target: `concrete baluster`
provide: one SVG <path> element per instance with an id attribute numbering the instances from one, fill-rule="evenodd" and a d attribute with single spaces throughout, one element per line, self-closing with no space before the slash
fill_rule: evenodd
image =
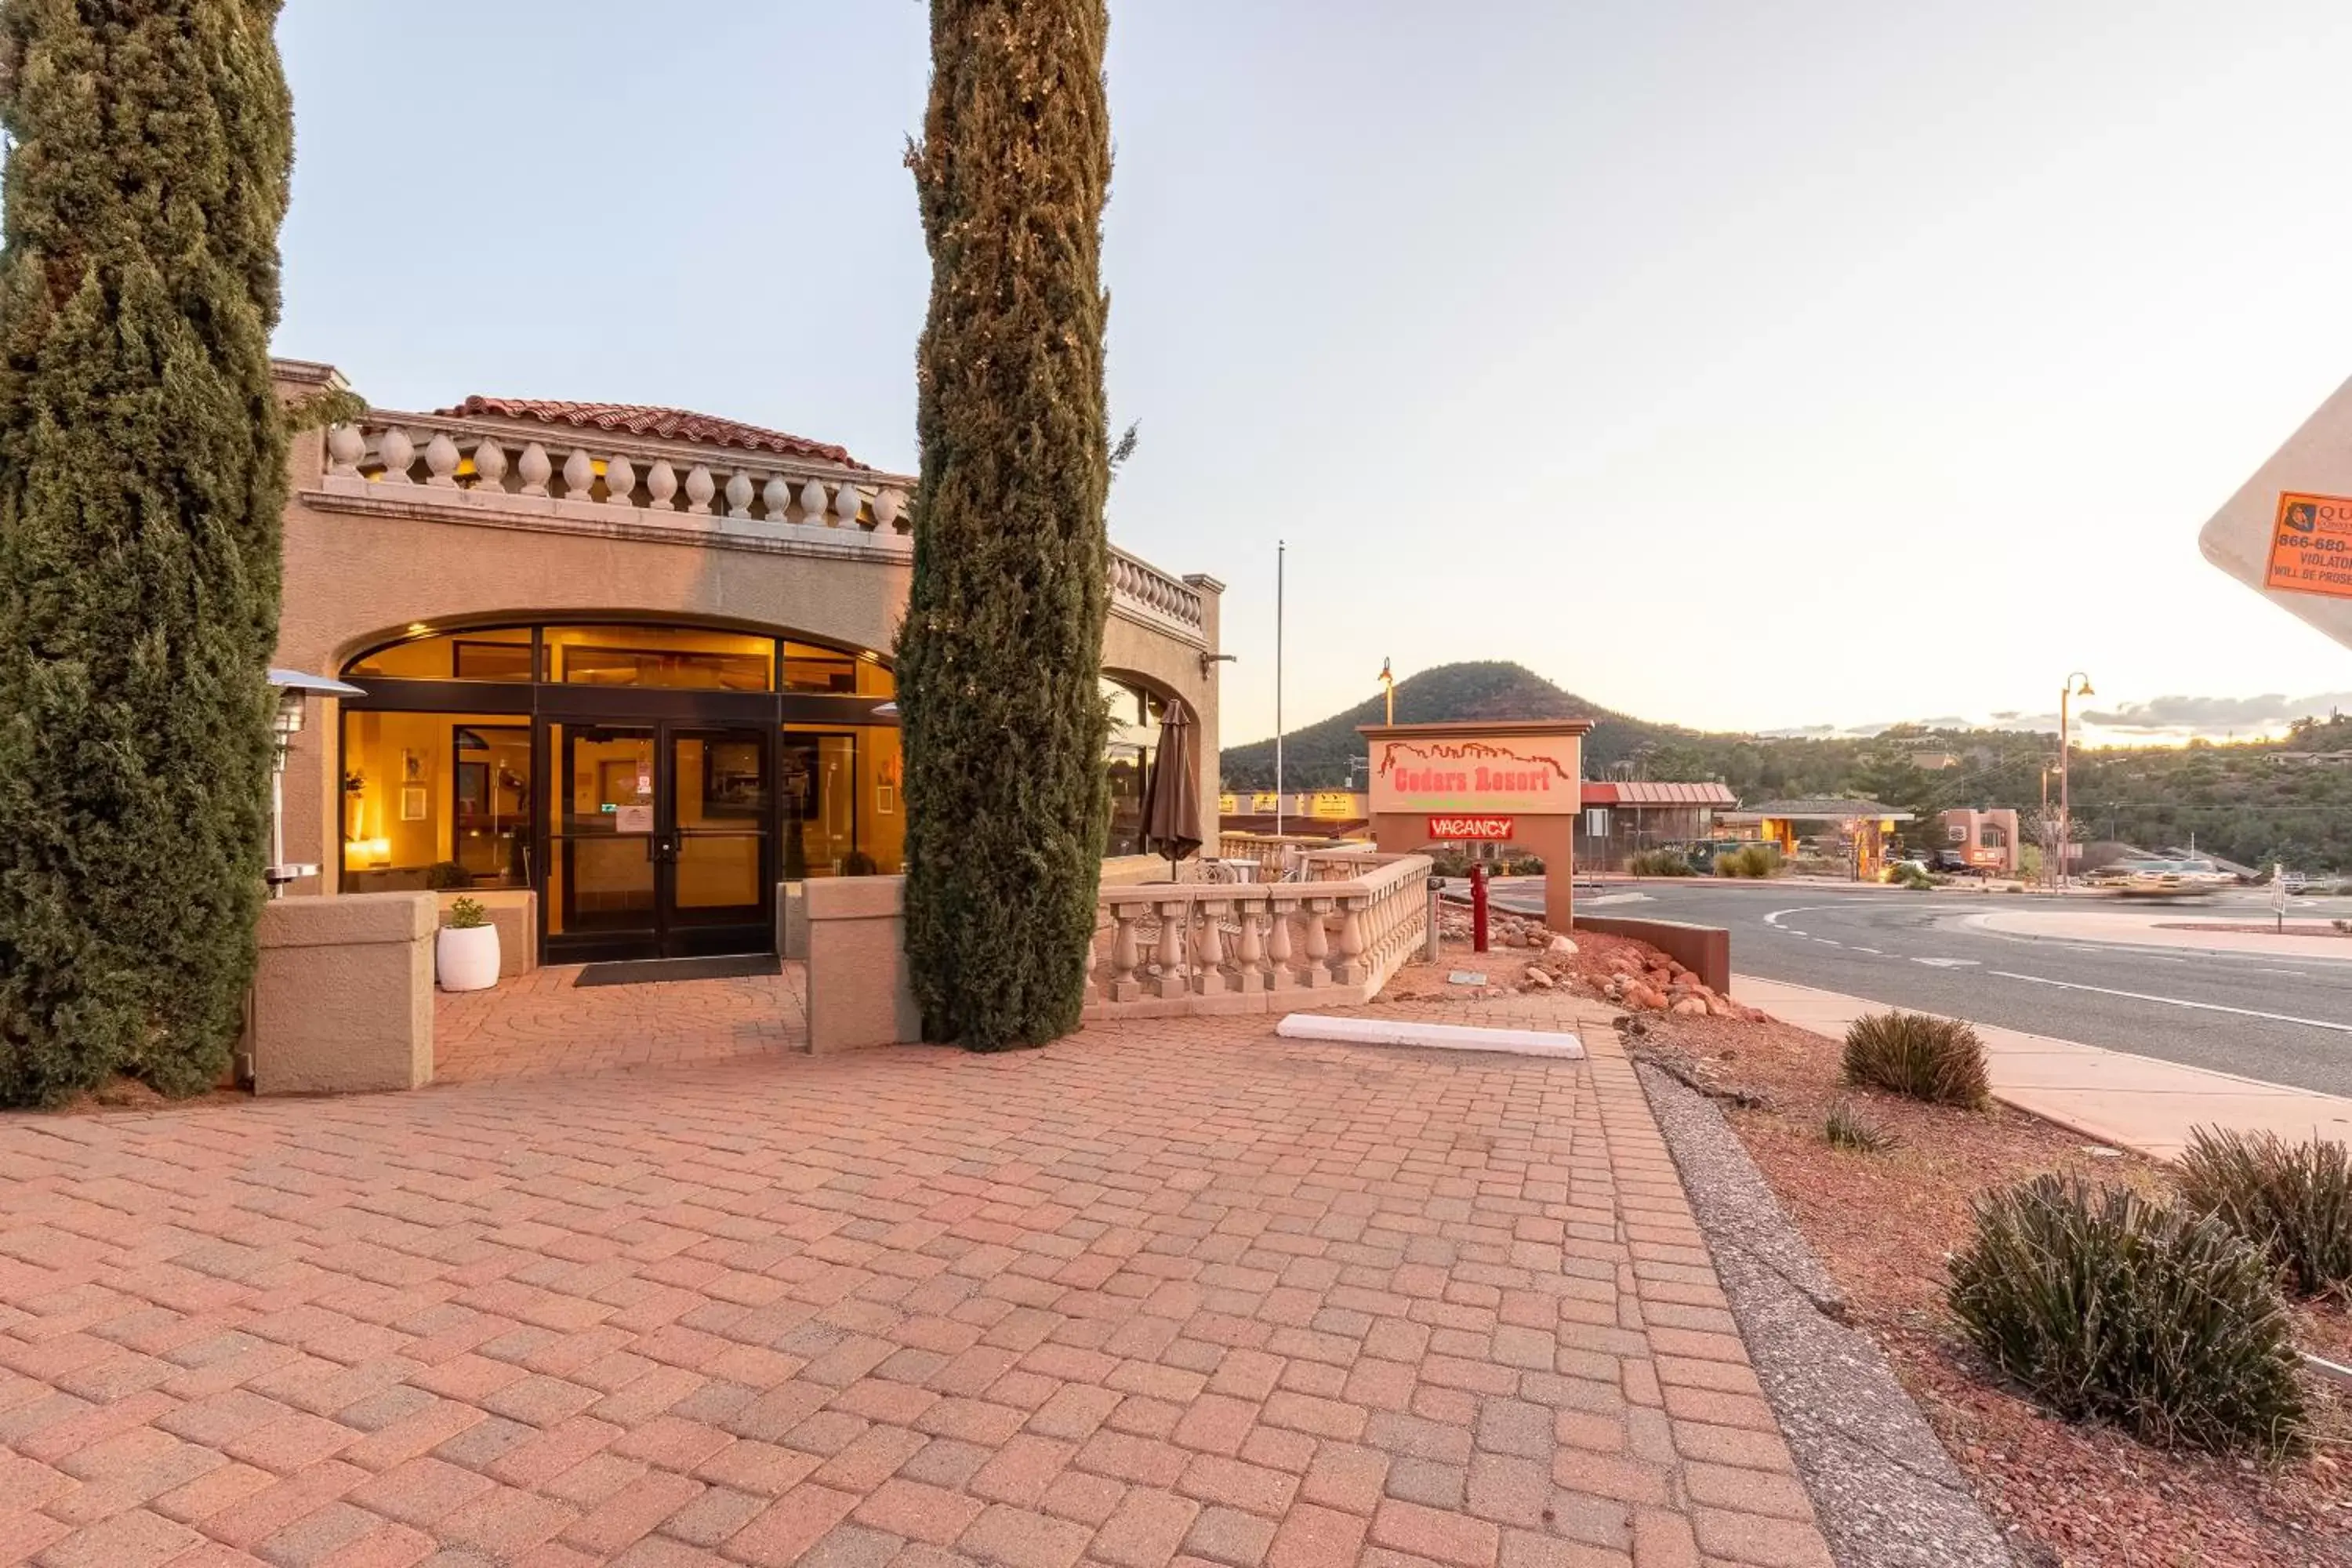
<path id="1" fill-rule="evenodd" d="M 1299 983 L 1297 972 L 1293 967 L 1292 919 L 1296 906 L 1283 890 L 1277 889 L 1268 893 L 1268 989 L 1278 991 L 1292 988 Z"/>
<path id="2" fill-rule="evenodd" d="M 486 437 L 478 441 L 471 456 L 476 476 L 475 493 L 490 496 L 503 493 L 503 480 L 508 468 L 508 460 L 501 446 L 494 439 Z"/>
<path id="3" fill-rule="evenodd" d="M 1160 918 L 1160 931 L 1156 957 L 1160 971 L 1156 994 L 1162 998 L 1180 998 L 1190 994 L 1191 987 L 1183 952 L 1183 941 L 1192 906 L 1188 898 L 1158 901 L 1154 906 Z"/>
<path id="4" fill-rule="evenodd" d="M 608 460 L 604 479 L 607 490 L 606 504 L 619 508 L 635 509 L 634 494 L 636 479 L 635 465 L 624 456 L 616 456 Z"/>
<path id="5" fill-rule="evenodd" d="M 751 505 L 755 491 L 750 474 L 740 468 L 728 479 L 724 492 L 728 501 L 728 517 L 749 520 L 751 515 Z"/>
<path id="6" fill-rule="evenodd" d="M 431 488 L 454 489 L 457 486 L 455 473 L 461 457 L 456 444 L 446 432 L 436 431 L 425 447 L 425 455 L 428 474 L 426 484 Z"/>
<path id="7" fill-rule="evenodd" d="M 356 425 L 343 424 L 331 426 L 327 434 L 326 442 L 329 462 L 328 474 L 339 477 L 357 477 L 359 461 L 364 458 L 366 449 L 364 435 Z"/>
<path id="8" fill-rule="evenodd" d="M 1312 987 L 1328 984 L 1333 977 L 1328 963 L 1329 948 L 1325 918 L 1333 904 L 1329 897 L 1316 897 L 1304 900 L 1304 957 L 1306 961 L 1300 978 L 1303 984 Z"/>
<path id="9" fill-rule="evenodd" d="M 566 500 L 584 502 L 593 500 L 593 489 L 596 477 L 593 460 L 584 449 L 575 447 L 567 457 L 562 470 L 566 489 Z"/>
<path id="10" fill-rule="evenodd" d="M 552 465 L 543 446 L 535 440 L 526 444 L 519 458 L 517 471 L 521 481 L 520 494 L 526 497 L 544 498 L 549 495 L 548 483 L 552 471 Z"/>
<path id="11" fill-rule="evenodd" d="M 1137 946 L 1135 905 L 1121 901 L 1111 903 L 1109 909 L 1114 926 L 1108 999 L 1116 1004 L 1136 1000 L 1142 995 L 1143 986 L 1136 973 L 1139 957 Z"/>
<path id="12" fill-rule="evenodd" d="M 415 458 L 414 445 L 408 434 L 398 426 L 389 426 L 383 431 L 378 439 L 378 453 L 383 466 L 379 483 L 389 485 L 408 485 L 413 482 L 409 471 Z"/>
<path id="13" fill-rule="evenodd" d="M 656 510 L 674 510 L 673 500 L 679 485 L 675 469 L 667 459 L 656 459 L 648 469 L 646 479 L 650 509 Z"/>
<path id="14" fill-rule="evenodd" d="M 782 474 L 772 474 L 768 477 L 761 489 L 761 498 L 764 505 L 766 521 L 773 524 L 782 525 L 787 523 L 792 497 L 790 483 Z"/>
<path id="15" fill-rule="evenodd" d="M 1199 967 L 1199 987 L 1204 994 L 1214 994 L 1232 989 L 1231 977 L 1224 970 L 1225 955 L 1222 921 L 1231 904 L 1225 898 L 1210 897 L 1201 900 L 1202 923 L 1198 952 Z"/>
<path id="16" fill-rule="evenodd" d="M 827 523 L 827 499 L 824 485 L 813 477 L 803 484 L 798 498 L 804 523 L 812 525 Z"/>
<path id="17" fill-rule="evenodd" d="M 686 510 L 689 515 L 706 516 L 710 514 L 712 498 L 716 490 L 715 481 L 709 468 L 705 465 L 698 463 L 692 467 L 687 477 L 685 486 L 688 504 Z"/>
<path id="18" fill-rule="evenodd" d="M 1265 946 L 1261 936 L 1260 922 L 1267 901 L 1263 895 L 1248 894 L 1236 899 L 1239 925 L 1236 958 L 1237 963 L 1236 989 L 1245 994 L 1268 989 L 1268 977 L 1265 971 Z"/>

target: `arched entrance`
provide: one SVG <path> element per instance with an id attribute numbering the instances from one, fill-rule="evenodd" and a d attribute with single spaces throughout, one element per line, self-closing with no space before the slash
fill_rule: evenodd
<path id="1" fill-rule="evenodd" d="M 346 660 L 341 673 L 365 693 L 342 707 L 340 884 L 345 891 L 530 888 L 539 895 L 542 957 L 557 963 L 774 952 L 778 880 L 897 870 L 902 837 L 895 680 L 878 655 L 764 628 L 617 616 L 410 628 Z"/>

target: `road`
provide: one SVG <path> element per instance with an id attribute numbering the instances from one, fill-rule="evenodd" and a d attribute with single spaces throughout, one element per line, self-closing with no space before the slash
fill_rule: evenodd
<path id="1" fill-rule="evenodd" d="M 1652 881 L 1579 894 L 1579 909 L 1591 913 L 1682 921 L 1729 929 L 1735 971 L 2334 1094 L 2352 1095 L 2352 942 L 2344 959 L 2107 945 L 2096 942 L 2023 936 L 1979 929 L 1970 920 L 1994 909 L 2059 908 L 2043 899 L 1694 879 L 1691 883 Z M 2268 919 L 2267 895 L 2256 891 L 2180 906 L 2182 920 Z M 1497 885 L 1497 900 L 1515 910 L 1541 913 L 1542 879 L 1517 879 Z M 2352 918 L 2352 899 L 2296 900 L 2290 919 Z M 2071 913 L 2146 913 L 2146 908 L 2076 897 L 2063 905 Z"/>

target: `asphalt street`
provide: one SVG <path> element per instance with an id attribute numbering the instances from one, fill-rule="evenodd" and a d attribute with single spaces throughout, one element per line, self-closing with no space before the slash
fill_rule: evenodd
<path id="1" fill-rule="evenodd" d="M 1577 900 L 1583 912 L 1688 921 L 1729 929 L 1735 971 L 2333 1094 L 2352 1095 L 2352 941 L 2344 958 L 2130 947 L 1979 930 L 1970 920 L 1996 908 L 2047 910 L 2061 907 L 2047 899 L 1693 879 L 1606 885 Z M 2183 921 L 2256 921 L 2269 918 L 2268 895 L 2253 891 L 2172 906 Z M 1508 909 L 1541 913 L 1542 879 L 1517 879 L 1497 884 L 1497 901 Z M 2287 911 L 2292 921 L 2352 917 L 2352 900 L 2296 900 Z M 2075 896 L 2063 904 L 2069 913 L 2145 914 L 2148 906 Z"/>

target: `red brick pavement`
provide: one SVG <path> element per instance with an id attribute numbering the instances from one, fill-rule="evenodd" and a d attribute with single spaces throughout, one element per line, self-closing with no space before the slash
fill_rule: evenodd
<path id="1" fill-rule="evenodd" d="M 576 987 L 580 966 L 546 967 L 481 992 L 436 994 L 436 1080 L 441 1082 L 478 1082 L 551 1074 L 570 1075 L 806 1049 L 804 968 L 788 962 L 781 973 L 726 980 Z"/>
<path id="2" fill-rule="evenodd" d="M 780 1053 L 330 1101 L 262 1102 L 140 1115 L 0 1119 L 0 1560 L 117 1565 L 875 1563 L 1114 1564 L 1818 1565 L 1829 1561 L 1632 1071 L 1601 1028 L 1591 1064 L 1293 1045 L 1249 1018 L 1099 1026 L 1041 1052 L 988 1058 L 913 1047 L 827 1059 Z M 550 1006 L 718 1016 L 712 1033 L 741 1046 L 742 999 L 710 1005 L 669 985 L 611 999 L 575 991 Z"/>

